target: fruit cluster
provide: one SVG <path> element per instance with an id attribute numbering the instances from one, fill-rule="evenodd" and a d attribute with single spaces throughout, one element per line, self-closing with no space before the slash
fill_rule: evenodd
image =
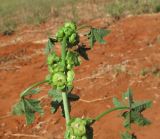
<path id="1" fill-rule="evenodd" d="M 63 38 L 66 37 L 66 39 L 68 46 L 74 46 L 78 44 L 79 42 L 79 36 L 77 32 L 77 27 L 75 23 L 71 22 L 67 23 L 65 23 L 65 25 L 61 28 L 59 30 L 56 34 L 56 38 L 58 42 L 62 42 Z"/>
<path id="2" fill-rule="evenodd" d="M 78 118 L 74 118 L 68 123 L 68 127 L 65 134 L 65 139 L 87 139 L 87 125 L 91 122 L 87 119 Z"/>
<path id="3" fill-rule="evenodd" d="M 80 61 L 79 54 L 75 51 L 73 51 L 66 49 L 65 63 L 65 67 L 64 64 L 62 62 L 62 58 L 58 56 L 55 52 L 51 52 L 48 56 L 47 62 L 48 66 L 49 73 L 50 73 L 48 77 L 49 83 L 57 90 L 63 90 L 68 88 L 72 88 L 73 84 L 74 76 L 75 76 L 73 68 L 74 66 L 78 66 L 80 65 Z M 79 37 L 77 33 L 76 32 L 77 28 L 75 24 L 71 22 L 68 22 L 70 23 L 66 23 L 62 28 L 60 28 L 56 35 L 56 40 L 61 43 L 62 43 L 63 39 L 65 38 L 67 45 L 73 47 L 73 46 L 78 44 L 79 42 Z"/>

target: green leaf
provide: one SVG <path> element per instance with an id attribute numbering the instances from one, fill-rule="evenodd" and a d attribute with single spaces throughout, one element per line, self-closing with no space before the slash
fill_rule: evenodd
<path id="1" fill-rule="evenodd" d="M 27 92 L 23 93 L 23 97 L 27 96 L 28 95 L 38 94 L 41 90 L 39 89 L 41 88 L 37 88 L 33 89 L 29 90 L 31 89 L 27 90 L 25 91 Z"/>
<path id="2" fill-rule="evenodd" d="M 23 99 L 24 107 L 25 111 L 24 109 L 25 113 L 26 119 L 27 124 L 29 124 L 33 123 L 35 116 L 34 117 L 35 112 L 37 112 L 41 114 L 39 115 L 43 115 L 44 111 L 43 113 L 43 110 L 40 105 L 40 101 L 35 99 Z"/>
<path id="3" fill-rule="evenodd" d="M 118 99 L 119 98 L 114 97 L 113 100 L 112 100 L 115 107 L 119 107 L 124 106 Z"/>
<path id="4" fill-rule="evenodd" d="M 62 93 L 59 91 L 54 89 L 50 89 L 52 90 L 49 90 L 48 94 L 51 98 L 52 97 L 53 100 L 56 101 L 61 102 L 62 100 Z"/>
<path id="5" fill-rule="evenodd" d="M 60 91 L 53 89 L 51 89 L 48 93 L 49 96 L 52 97 L 51 108 L 51 113 L 55 113 L 61 105 L 63 98 L 62 100 L 62 95 Z"/>
<path id="6" fill-rule="evenodd" d="M 130 112 L 126 111 L 121 115 L 125 118 L 124 119 L 123 126 L 128 129 L 132 128 L 131 127 L 132 122 L 133 123 L 132 119 L 130 117 Z"/>
<path id="7" fill-rule="evenodd" d="M 105 44 L 106 42 L 103 38 L 111 32 L 109 30 L 101 29 L 91 28 L 91 29 L 88 35 L 89 40 L 90 44 L 90 47 L 93 48 L 95 42 L 97 41 L 101 44 Z"/>
<path id="8" fill-rule="evenodd" d="M 61 105 L 61 103 L 57 101 L 52 101 L 51 104 L 51 113 L 55 113 Z"/>
<path id="9" fill-rule="evenodd" d="M 94 35 L 93 29 L 91 29 L 89 38 L 90 46 L 92 49 L 94 45 L 94 44 L 96 41 L 96 39 Z"/>
<path id="10" fill-rule="evenodd" d="M 126 131 L 126 133 L 125 131 L 122 135 L 121 133 L 121 139 L 137 139 L 137 138 L 134 134 L 130 134 L 130 133 Z"/>
<path id="11" fill-rule="evenodd" d="M 40 101 L 36 99 L 25 99 L 25 101 L 29 109 L 33 110 L 32 111 L 40 113 L 40 115 L 43 115 L 44 112 L 40 104 Z"/>
<path id="12" fill-rule="evenodd" d="M 131 88 L 128 88 L 127 92 L 124 93 L 122 97 L 124 102 L 126 100 L 127 100 L 131 102 L 131 104 L 133 100 L 133 96 Z"/>
<path id="13" fill-rule="evenodd" d="M 33 115 L 37 112 L 41 114 L 39 115 L 43 115 L 44 112 L 41 106 L 40 105 L 40 101 L 35 99 L 30 99 L 25 98 L 21 99 L 16 105 L 15 104 L 12 110 L 12 114 L 17 115 L 25 115 L 27 125 L 28 124 L 29 124 L 33 123 L 35 116 Z"/>
<path id="14" fill-rule="evenodd" d="M 150 108 L 152 104 L 152 101 L 144 101 L 142 102 L 136 101 L 132 104 L 132 108 L 134 111 L 141 112 L 142 112 L 148 108 Z"/>
<path id="15" fill-rule="evenodd" d="M 141 113 L 133 112 L 132 113 L 132 121 L 138 125 L 141 126 L 149 125 L 151 123 L 148 119 L 144 118 L 142 114 Z"/>
<path id="16" fill-rule="evenodd" d="M 24 113 L 24 108 L 23 101 L 21 99 L 19 102 L 15 104 L 12 108 L 12 114 L 15 115 L 23 115 Z"/>
<path id="17" fill-rule="evenodd" d="M 55 44 L 57 41 L 57 40 L 53 38 L 49 38 L 47 44 L 46 45 L 45 52 L 46 54 L 50 53 L 55 45 Z"/>
<path id="18" fill-rule="evenodd" d="M 96 39 L 96 41 L 97 41 L 101 44 L 105 44 L 106 42 L 107 41 L 103 40 L 103 36 L 104 38 L 109 32 L 107 30 L 101 29 L 93 29 L 94 35 Z"/>

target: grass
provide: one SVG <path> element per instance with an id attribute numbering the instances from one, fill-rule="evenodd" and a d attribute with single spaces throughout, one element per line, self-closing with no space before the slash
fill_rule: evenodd
<path id="1" fill-rule="evenodd" d="M 51 19 L 54 23 L 56 17 L 57 19 L 61 21 L 74 20 L 75 22 L 79 22 L 89 20 L 96 18 L 105 17 L 109 15 L 116 19 L 119 19 L 124 16 L 129 14 L 138 15 L 136 14 L 151 13 L 155 13 L 160 12 L 160 0 L 0 0 L 0 33 L 4 34 L 5 35 L 9 35 L 13 33 L 19 25 L 30 24 L 34 25 L 38 25 L 46 22 Z"/>
<path id="2" fill-rule="evenodd" d="M 105 11 L 109 14 L 116 19 L 120 19 L 123 16 L 127 14 L 137 15 L 147 13 L 155 13 L 160 12 L 160 0 L 113 0 L 105 4 Z"/>

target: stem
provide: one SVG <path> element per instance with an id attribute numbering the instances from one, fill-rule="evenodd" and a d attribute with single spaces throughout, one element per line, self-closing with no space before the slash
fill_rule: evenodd
<path id="1" fill-rule="evenodd" d="M 69 108 L 68 104 L 68 100 L 67 93 L 66 92 L 62 92 L 63 104 L 64 110 L 66 121 L 66 126 L 70 120 Z M 66 64 L 65 60 L 66 56 L 66 38 L 64 37 L 61 45 L 62 53 L 61 58 L 62 56 L 62 63 L 64 67 L 65 71 L 65 76 L 67 74 L 66 71 Z"/>
<path id="2" fill-rule="evenodd" d="M 66 121 L 66 126 L 70 120 L 70 117 L 68 104 L 68 100 L 66 92 L 62 92 L 63 104 L 64 110 Z"/>
<path id="3" fill-rule="evenodd" d="M 122 110 L 129 109 L 129 107 L 124 106 L 122 107 L 118 107 L 112 108 L 108 110 L 103 112 L 100 114 L 95 118 L 93 119 L 96 121 L 100 120 L 102 117 L 114 111 L 118 110 Z"/>
<path id="4" fill-rule="evenodd" d="M 83 25 L 79 27 L 78 30 L 80 30 L 86 28 L 91 28 L 93 26 L 87 25 Z"/>
<path id="5" fill-rule="evenodd" d="M 21 98 L 25 96 L 27 92 L 36 87 L 37 86 L 38 86 L 47 82 L 49 82 L 47 80 L 43 80 L 43 81 L 38 82 L 30 86 L 20 94 L 20 96 Z"/>

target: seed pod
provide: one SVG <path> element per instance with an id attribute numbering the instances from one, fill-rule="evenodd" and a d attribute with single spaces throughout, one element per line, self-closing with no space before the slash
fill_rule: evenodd
<path id="1" fill-rule="evenodd" d="M 69 42 L 72 44 L 74 44 L 76 41 L 77 34 L 75 33 L 73 33 L 69 38 Z"/>
<path id="2" fill-rule="evenodd" d="M 61 59 L 56 55 L 57 54 L 53 52 L 49 54 L 47 60 L 47 64 L 50 65 L 59 61 Z"/>
<path id="3" fill-rule="evenodd" d="M 60 43 L 62 41 L 64 36 L 65 36 L 64 29 L 65 28 L 63 28 L 59 29 L 59 30 L 56 34 L 56 38 Z"/>
<path id="4" fill-rule="evenodd" d="M 67 22 L 69 23 L 65 23 L 64 27 L 66 28 L 70 28 L 74 31 L 76 31 L 77 27 L 75 23 L 73 22 Z"/>
<path id="5" fill-rule="evenodd" d="M 72 86 L 75 75 L 75 74 L 73 70 L 71 70 L 67 72 L 67 85 L 68 85 Z"/>
<path id="6" fill-rule="evenodd" d="M 51 74 L 54 74 L 58 72 L 64 72 L 64 67 L 60 61 L 59 63 L 58 63 L 51 65 L 48 66 L 48 69 Z"/>
<path id="7" fill-rule="evenodd" d="M 80 65 L 79 54 L 75 52 L 68 51 L 67 53 L 66 60 L 67 65 L 70 65 L 66 68 L 69 69 L 71 68 L 69 67 L 73 68 L 73 66 L 77 66 Z"/>
<path id="8" fill-rule="evenodd" d="M 66 37 L 70 37 L 74 32 L 75 31 L 71 28 L 67 27 L 68 28 L 64 28 L 64 32 Z"/>
<path id="9" fill-rule="evenodd" d="M 64 88 L 66 84 L 66 77 L 64 73 L 62 72 L 59 72 L 55 73 L 52 77 L 52 85 L 55 87 L 57 87 L 57 89 L 64 89 Z"/>

